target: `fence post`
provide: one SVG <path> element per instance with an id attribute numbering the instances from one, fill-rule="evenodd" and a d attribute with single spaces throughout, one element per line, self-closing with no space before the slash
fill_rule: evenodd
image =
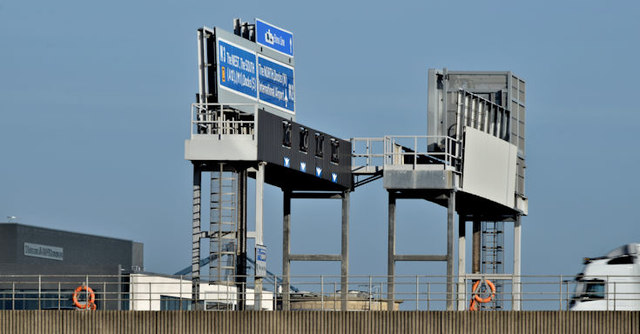
<path id="1" fill-rule="evenodd" d="M 320 276 L 321 290 L 321 310 L 324 311 L 324 288 L 323 275 Z"/>
<path id="2" fill-rule="evenodd" d="M 613 311 L 616 311 L 616 295 L 617 289 L 616 282 L 613 282 Z"/>
<path id="3" fill-rule="evenodd" d="M 334 288 L 332 308 L 332 311 L 336 311 L 337 293 L 337 291 L 336 282 L 333 283 Z"/>
<path id="4" fill-rule="evenodd" d="M 416 311 L 420 310 L 419 309 L 419 277 L 420 276 L 416 275 Z"/>
<path id="5" fill-rule="evenodd" d="M 562 309 L 562 294 L 563 296 L 562 289 L 562 275 L 560 275 L 559 280 L 559 311 L 563 310 Z"/>
<path id="6" fill-rule="evenodd" d="M 38 310 L 42 309 L 41 308 L 41 283 L 42 283 L 41 279 L 41 275 L 38 275 Z"/>
<path id="7" fill-rule="evenodd" d="M 368 291 L 369 307 L 369 311 L 371 311 L 372 297 L 373 299 L 372 288 L 372 278 L 370 274 L 369 277 L 369 284 Z"/>
<path id="8" fill-rule="evenodd" d="M 58 282 L 58 310 L 60 310 L 61 306 L 61 284 L 62 283 Z"/>
<path id="9" fill-rule="evenodd" d="M 427 311 L 431 310 L 430 309 L 430 302 L 431 298 L 430 291 L 430 282 L 427 282 Z"/>
<path id="10" fill-rule="evenodd" d="M 85 300 L 86 306 L 85 310 L 90 310 L 89 299 L 89 279 L 87 274 L 85 277 Z"/>

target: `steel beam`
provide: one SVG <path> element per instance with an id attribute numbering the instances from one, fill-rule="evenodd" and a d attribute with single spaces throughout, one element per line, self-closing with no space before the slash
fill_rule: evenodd
<path id="1" fill-rule="evenodd" d="M 291 194 L 291 198 L 296 199 L 343 199 L 344 197 L 343 193 L 337 192 L 339 193 L 333 192 L 292 192 Z"/>
<path id="2" fill-rule="evenodd" d="M 289 261 L 341 261 L 342 257 L 342 255 L 320 254 L 289 254 Z"/>
<path id="3" fill-rule="evenodd" d="M 403 254 L 399 255 L 395 255 L 394 257 L 395 261 L 447 261 L 448 258 L 447 255 L 414 255 Z"/>

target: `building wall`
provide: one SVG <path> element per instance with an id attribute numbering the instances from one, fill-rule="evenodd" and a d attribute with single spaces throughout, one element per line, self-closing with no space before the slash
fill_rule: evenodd
<path id="1" fill-rule="evenodd" d="M 143 269 L 143 244 L 130 241 L 24 225 L 13 223 L 2 223 L 0 227 L 0 309 L 8 309 L 25 310 L 43 308 L 73 307 L 71 296 L 76 287 L 86 285 L 92 288 L 96 295 L 96 304 L 99 309 L 119 309 L 123 293 L 120 279 L 121 270 Z M 25 242 L 32 249 L 39 249 L 36 254 L 25 255 Z M 39 290 L 45 300 L 39 298 Z M 19 301 L 14 303 L 14 294 Z"/>
<path id="2" fill-rule="evenodd" d="M 0 224 L 0 275 L 19 274 L 112 274 L 117 274 L 118 265 L 127 270 L 133 267 L 143 268 L 143 244 L 131 241 L 57 230 L 11 223 Z M 62 258 L 45 258 L 25 255 L 25 243 L 41 245 L 54 249 L 62 248 L 63 252 Z"/>
<path id="3" fill-rule="evenodd" d="M 130 274 L 129 304 L 131 310 L 142 311 L 154 311 L 161 310 L 162 297 L 171 297 L 180 299 L 183 309 L 188 309 L 184 307 L 191 303 L 192 291 L 192 280 L 151 274 Z M 200 285 L 200 299 L 209 304 L 215 303 L 220 305 L 221 309 L 233 310 L 237 302 L 237 287 L 233 285 L 225 285 L 202 283 Z M 261 306 L 263 310 L 273 310 L 273 292 L 265 290 L 263 290 Z M 254 289 L 248 288 L 246 294 L 248 308 L 253 308 L 255 304 L 255 300 Z"/>

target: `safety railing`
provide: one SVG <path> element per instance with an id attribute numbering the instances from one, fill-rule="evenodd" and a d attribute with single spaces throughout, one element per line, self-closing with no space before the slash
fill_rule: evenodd
<path id="1" fill-rule="evenodd" d="M 374 174 L 381 170 L 384 163 L 384 147 L 385 137 L 376 137 L 372 138 L 351 138 L 352 156 L 352 162 L 351 164 L 353 173 L 360 174 Z"/>
<path id="2" fill-rule="evenodd" d="M 461 155 L 461 150 L 459 141 L 451 137 L 435 136 L 386 136 L 384 145 L 385 165 L 410 165 L 415 169 L 419 165 L 426 165 L 439 164 L 452 167 L 457 168 Z M 430 147 L 433 142 L 438 142 L 442 144 L 437 146 L 444 149 L 434 149 Z"/>
<path id="3" fill-rule="evenodd" d="M 386 166 L 406 166 L 414 169 L 426 165 L 442 165 L 450 167 L 459 172 L 461 155 L 461 142 L 452 137 L 442 136 L 386 136 L 375 138 L 352 138 L 352 169 L 355 174 L 373 174 L 380 171 Z"/>
<path id="4" fill-rule="evenodd" d="M 457 278 L 453 294 L 447 294 L 447 280 L 445 276 L 399 275 L 394 277 L 394 298 L 388 294 L 389 278 L 385 276 L 354 275 L 348 277 L 347 310 L 445 310 L 448 303 L 453 303 L 458 310 L 510 310 L 515 308 L 525 310 L 558 310 L 581 309 L 612 310 L 640 310 L 640 276 L 616 276 L 582 277 L 577 281 L 571 276 L 547 275 L 513 277 L 509 275 L 464 275 Z M 278 278 L 263 282 L 262 293 L 256 291 L 252 276 L 242 280 L 247 282 L 230 285 L 207 281 L 205 276 L 201 278 L 198 298 L 193 301 L 191 277 L 185 276 L 172 276 L 144 273 L 108 276 L 36 275 L 20 276 L 16 275 L 0 276 L 0 309 L 11 310 L 39 309 L 118 310 L 237 310 L 242 303 L 248 309 L 275 310 L 283 309 L 284 291 L 288 291 Z M 292 310 L 340 310 L 342 298 L 340 277 L 332 275 L 313 276 L 291 276 L 290 283 L 288 308 Z M 502 289 L 494 292 L 491 286 L 502 283 Z"/>
<path id="5" fill-rule="evenodd" d="M 256 135 L 257 114 L 257 104 L 237 103 L 229 103 L 225 104 L 213 103 L 193 103 L 191 106 L 191 115 L 190 132 L 192 137 L 195 135 Z"/>

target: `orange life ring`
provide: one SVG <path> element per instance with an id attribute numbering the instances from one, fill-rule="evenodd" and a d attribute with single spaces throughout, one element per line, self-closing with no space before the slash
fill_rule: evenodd
<path id="1" fill-rule="evenodd" d="M 496 289 L 494 284 L 489 280 L 484 280 L 484 281 L 489 287 L 491 291 L 491 293 L 488 297 L 484 298 L 481 298 L 477 292 L 477 289 L 481 281 L 479 280 L 480 281 L 476 281 L 472 287 L 473 299 L 472 297 L 471 303 L 469 309 L 471 311 L 475 311 L 476 309 L 476 303 L 486 303 L 490 302 L 495 295 Z"/>
<path id="2" fill-rule="evenodd" d="M 77 308 L 82 309 L 91 308 L 89 309 L 94 310 L 96 309 L 95 300 L 95 294 L 93 290 L 89 287 L 87 286 L 78 286 L 75 290 L 72 297 L 73 303 Z M 88 301 L 85 303 L 81 303 L 78 301 L 78 297 L 79 293 L 83 290 L 86 290 L 89 295 Z"/>

